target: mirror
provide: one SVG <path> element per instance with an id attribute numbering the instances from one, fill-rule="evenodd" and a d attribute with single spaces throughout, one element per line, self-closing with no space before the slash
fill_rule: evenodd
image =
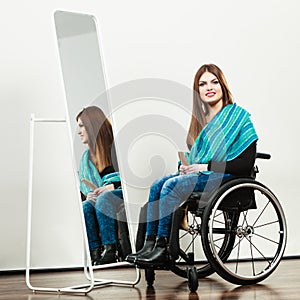
<path id="1" fill-rule="evenodd" d="M 130 242 L 124 206 L 117 159 L 116 158 L 111 121 L 112 117 L 106 89 L 106 84 L 102 58 L 100 52 L 97 30 L 94 17 L 90 15 L 61 11 L 56 11 L 54 17 L 60 58 L 66 97 L 68 117 L 73 138 L 73 146 L 82 197 L 82 202 L 92 263 L 97 265 L 122 261 L 131 250 Z"/>

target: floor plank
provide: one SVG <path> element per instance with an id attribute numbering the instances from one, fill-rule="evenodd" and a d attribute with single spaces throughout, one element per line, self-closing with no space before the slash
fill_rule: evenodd
<path id="1" fill-rule="evenodd" d="M 22 273 L 14 274 L 0 273 L 0 299 L 13 300 L 45 300 L 52 299 L 67 300 L 76 299 L 80 300 L 95 299 L 99 299 L 103 300 L 108 299 L 132 300 L 137 299 L 162 299 L 166 300 L 183 299 L 196 299 L 207 300 L 218 299 L 227 300 L 248 299 L 271 300 L 300 299 L 300 260 L 292 260 L 291 259 L 281 261 L 280 265 L 272 275 L 259 284 L 247 286 L 237 286 L 227 282 L 215 274 L 207 278 L 200 280 L 197 293 L 190 293 L 185 279 L 180 277 L 169 271 L 156 271 L 156 277 L 153 289 L 148 287 L 144 277 L 144 273 L 142 270 L 142 277 L 139 283 L 135 286 L 123 286 L 113 285 L 103 286 L 93 290 L 86 295 L 77 295 L 50 293 L 33 293 L 27 286 L 25 282 L 25 275 Z M 74 270 L 74 271 L 38 273 L 31 274 L 31 284 L 36 286 L 51 287 L 81 284 L 87 282 L 82 271 Z M 134 280 L 136 275 L 134 268 L 119 268 L 97 271 L 96 277 L 124 280 Z"/>

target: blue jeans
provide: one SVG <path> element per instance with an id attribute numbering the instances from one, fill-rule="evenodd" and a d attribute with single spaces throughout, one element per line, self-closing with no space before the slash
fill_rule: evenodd
<path id="1" fill-rule="evenodd" d="M 173 214 L 174 209 L 187 199 L 193 191 L 211 191 L 220 185 L 224 177 L 230 176 L 229 174 L 217 173 L 212 173 L 208 175 L 200 173 L 193 173 L 191 174 L 182 175 L 174 174 L 165 176 L 155 181 L 150 188 L 147 211 L 147 220 L 146 235 L 154 234 L 158 236 L 169 237 L 171 228 L 172 212 Z"/>
<path id="2" fill-rule="evenodd" d="M 105 192 L 98 197 L 95 201 L 91 200 L 87 200 L 83 201 L 83 209 L 86 227 L 87 231 L 88 240 L 90 251 L 100 247 L 102 243 L 102 245 L 113 244 L 117 244 L 117 228 L 116 215 L 120 207 L 123 202 L 123 195 L 121 189 Z"/>

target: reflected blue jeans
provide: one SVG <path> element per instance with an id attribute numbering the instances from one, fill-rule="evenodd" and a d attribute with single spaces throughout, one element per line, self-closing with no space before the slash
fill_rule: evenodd
<path id="1" fill-rule="evenodd" d="M 82 203 L 88 239 L 89 247 L 91 251 L 98 248 L 102 245 L 113 244 L 117 244 L 117 227 L 116 216 L 121 204 L 123 203 L 123 196 L 121 188 L 116 190 L 110 191 L 105 192 L 98 197 L 96 201 L 92 200 L 86 200 Z"/>
<path id="2" fill-rule="evenodd" d="M 231 176 L 230 174 L 216 173 L 213 172 L 209 174 L 197 173 L 182 175 L 174 174 L 165 176 L 155 181 L 150 188 L 147 211 L 147 220 L 146 235 L 150 235 L 153 234 L 162 237 L 169 237 L 171 228 L 172 214 L 176 206 L 177 207 L 188 198 L 193 191 L 211 191 L 216 188 L 221 184 L 223 178 Z"/>

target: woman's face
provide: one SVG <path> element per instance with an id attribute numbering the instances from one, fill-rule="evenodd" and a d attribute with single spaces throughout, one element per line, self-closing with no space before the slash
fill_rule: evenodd
<path id="1" fill-rule="evenodd" d="M 211 106 L 213 106 L 222 100 L 223 95 L 221 86 L 219 82 L 219 81 L 215 75 L 209 72 L 204 72 L 206 73 L 203 73 L 199 80 L 199 90 L 200 98 L 205 102 Z"/>
<path id="2" fill-rule="evenodd" d="M 87 144 L 88 142 L 88 135 L 86 129 L 83 124 L 81 119 L 79 117 L 77 122 L 78 126 L 77 132 L 83 144 Z"/>

